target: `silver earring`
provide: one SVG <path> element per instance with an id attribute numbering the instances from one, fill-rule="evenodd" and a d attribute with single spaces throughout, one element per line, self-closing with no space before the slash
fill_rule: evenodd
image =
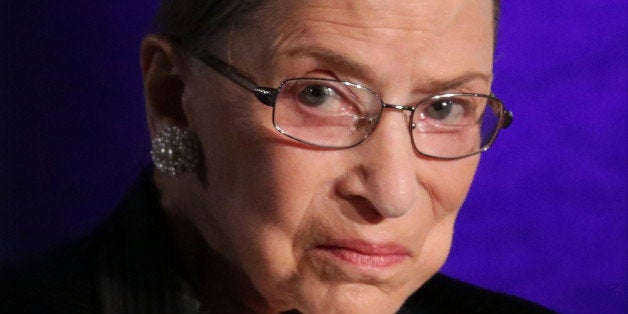
<path id="1" fill-rule="evenodd" d="M 198 164 L 199 154 L 199 146 L 197 137 L 191 132 L 175 126 L 170 126 L 158 132 L 152 140 L 151 156 L 156 169 L 163 173 L 173 177 L 180 176 L 192 172 Z"/>

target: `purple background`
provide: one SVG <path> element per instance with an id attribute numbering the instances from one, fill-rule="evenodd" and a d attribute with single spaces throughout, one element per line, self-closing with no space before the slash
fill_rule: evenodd
<path id="1" fill-rule="evenodd" d="M 496 62 L 495 91 L 515 113 L 515 124 L 501 135 L 495 147 L 484 156 L 477 177 L 458 221 L 453 249 L 443 271 L 473 283 L 526 297 L 563 312 L 621 313 L 627 311 L 627 189 L 628 31 L 628 2 L 624 0 L 596 0 L 546 1 L 505 1 Z M 150 29 L 150 20 L 156 9 L 156 1 L 57 1 L 4 1 L 0 14 L 2 42 L 0 53 L 0 132 L 2 147 L 0 158 L 0 260 L 8 260 L 24 256 L 88 233 L 109 213 L 142 167 L 149 162 L 140 73 L 138 63 L 138 48 L 142 35 Z"/>

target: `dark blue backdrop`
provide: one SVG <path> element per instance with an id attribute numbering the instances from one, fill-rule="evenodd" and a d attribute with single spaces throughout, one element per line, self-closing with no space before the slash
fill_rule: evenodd
<path id="1" fill-rule="evenodd" d="M 515 113 L 515 124 L 501 135 L 495 147 L 484 156 L 474 185 L 459 217 L 452 254 L 443 271 L 473 283 L 523 296 L 564 312 L 618 313 L 627 311 L 627 185 L 628 33 L 626 0 L 597 0 L 545 1 L 504 1 L 499 45 L 497 50 L 495 91 Z M 143 34 L 150 29 L 150 19 L 156 9 L 156 1 L 62 1 L 51 2 L 5 1 L 0 16 L 1 26 L 0 83 L 1 185 L 0 212 L 0 259 L 7 260 L 23 256 L 88 233 L 113 207 L 149 158 L 138 61 L 138 46 Z"/>

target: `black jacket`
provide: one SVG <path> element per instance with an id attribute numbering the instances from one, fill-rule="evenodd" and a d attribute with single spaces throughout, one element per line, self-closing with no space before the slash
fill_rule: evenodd
<path id="1" fill-rule="evenodd" d="M 159 193 L 152 181 L 151 171 L 147 171 L 141 178 L 112 216 L 92 237 L 77 242 L 25 262 L 3 266 L 0 270 L 0 313 L 198 313 L 199 307 L 175 252 L 172 241 L 167 231 L 164 213 L 159 203 Z M 550 311 L 533 303 L 515 297 L 486 290 L 437 274 L 407 300 L 398 313 L 552 313 Z"/>

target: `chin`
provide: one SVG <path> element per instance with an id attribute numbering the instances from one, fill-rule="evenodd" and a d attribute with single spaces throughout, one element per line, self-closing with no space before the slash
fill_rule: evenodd
<path id="1" fill-rule="evenodd" d="M 387 279 L 371 274 L 360 274 L 356 278 L 356 274 L 338 273 L 335 265 L 326 265 L 325 270 L 330 272 L 321 274 L 321 268 L 313 268 L 302 265 L 289 279 L 271 289 L 267 290 L 267 300 L 283 300 L 276 305 L 282 304 L 277 309 L 282 311 L 297 310 L 302 313 L 375 313 L 379 314 L 396 313 L 408 297 L 415 292 L 431 275 L 419 275 L 415 272 L 413 277 L 412 272 L 404 272 L 405 276 L 395 276 Z"/>
<path id="2" fill-rule="evenodd" d="M 393 291 L 386 291 L 376 286 L 355 283 L 337 284 L 319 283 L 319 285 L 309 286 L 302 287 L 298 297 L 302 300 L 295 300 L 299 303 L 296 309 L 303 313 L 393 313 L 397 312 L 405 300 L 415 289 L 404 289 Z"/>

